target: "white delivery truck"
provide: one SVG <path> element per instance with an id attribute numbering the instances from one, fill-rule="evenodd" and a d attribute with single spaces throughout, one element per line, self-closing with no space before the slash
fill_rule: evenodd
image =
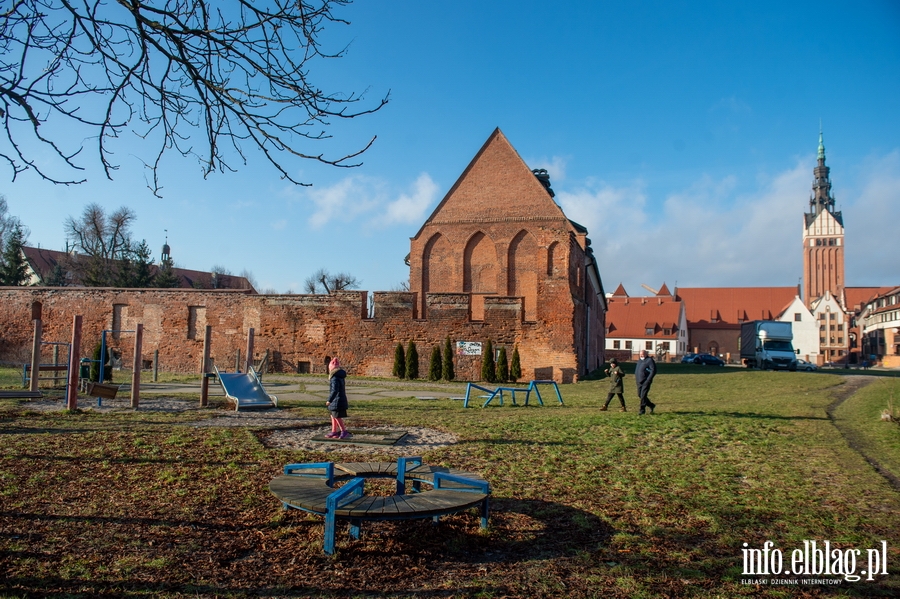
<path id="1" fill-rule="evenodd" d="M 791 322 L 760 320 L 741 323 L 741 357 L 748 368 L 797 370 L 796 353 L 792 345 L 793 336 Z"/>

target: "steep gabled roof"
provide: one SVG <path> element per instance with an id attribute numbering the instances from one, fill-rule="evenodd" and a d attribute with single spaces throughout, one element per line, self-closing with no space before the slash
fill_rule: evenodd
<path id="1" fill-rule="evenodd" d="M 742 320 L 766 320 L 776 318 L 800 291 L 797 286 L 790 287 L 761 287 L 683 288 L 676 288 L 676 298 L 685 301 L 686 315 L 689 324 L 711 323 L 714 318 L 717 324 L 736 325 Z"/>
<path id="2" fill-rule="evenodd" d="M 852 313 L 860 311 L 865 304 L 875 296 L 889 292 L 893 287 L 890 286 L 886 287 L 844 287 L 844 303 L 847 310 Z"/>
<path id="3" fill-rule="evenodd" d="M 607 338 L 623 338 L 634 339 L 646 338 L 677 339 L 676 327 L 680 317 L 681 301 L 666 300 L 656 297 L 649 298 L 631 298 L 627 300 L 620 298 L 613 298 L 609 300 L 606 320 L 609 330 Z M 653 334 L 648 335 L 646 329 L 653 329 Z M 667 327 L 671 331 L 669 335 L 664 334 Z"/>
<path id="4" fill-rule="evenodd" d="M 618 298 L 621 297 L 629 297 L 622 283 L 620 283 L 614 292 L 613 291 L 612 297 Z"/>
<path id="5" fill-rule="evenodd" d="M 665 283 L 663 283 L 663 284 L 659 290 L 656 295 L 659 296 L 672 296 L 672 294 L 667 287 Z"/>
<path id="6" fill-rule="evenodd" d="M 586 232 L 585 228 L 568 220 L 562 210 L 553 200 L 549 192 L 525 163 L 498 127 L 493 132 L 417 233 L 417 238 L 428 224 L 447 222 L 486 222 L 497 221 L 499 213 L 503 220 L 562 220 L 574 232 Z"/>

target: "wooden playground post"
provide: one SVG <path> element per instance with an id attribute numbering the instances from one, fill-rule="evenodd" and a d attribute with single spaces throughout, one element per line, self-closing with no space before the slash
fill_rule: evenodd
<path id="1" fill-rule="evenodd" d="M 42 319 L 40 317 L 33 319 L 34 327 L 34 332 L 31 365 L 30 391 L 37 391 L 39 381 L 41 344 L 42 334 Z"/>
<path id="2" fill-rule="evenodd" d="M 246 365 L 245 372 L 249 373 L 251 368 L 253 365 L 254 339 L 255 330 L 251 327 L 248 331 L 248 335 L 246 357 Z"/>
<path id="3" fill-rule="evenodd" d="M 66 406 L 68 411 L 77 409 L 78 386 L 80 359 L 80 349 L 82 334 L 82 315 L 75 315 L 73 321 L 72 335 L 69 364 L 68 379 L 66 392 L 67 402 Z"/>
<path id="4" fill-rule="evenodd" d="M 131 408 L 136 409 L 139 407 L 140 388 L 140 378 L 142 363 L 142 356 L 141 351 L 142 341 L 143 325 L 139 323 L 136 327 L 133 364 L 131 395 Z"/>
<path id="5" fill-rule="evenodd" d="M 209 380 L 207 373 L 209 362 L 211 339 L 211 325 L 206 325 L 204 338 L 203 359 L 202 357 L 201 374 L 202 378 L 201 383 L 201 392 L 200 407 L 208 407 L 208 392 Z"/>

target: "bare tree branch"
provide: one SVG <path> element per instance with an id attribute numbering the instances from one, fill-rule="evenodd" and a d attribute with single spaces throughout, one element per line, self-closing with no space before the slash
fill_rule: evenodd
<path id="1" fill-rule="evenodd" d="M 321 267 L 312 275 L 306 278 L 303 285 L 304 292 L 308 294 L 330 294 L 336 291 L 340 291 L 359 288 L 360 280 L 356 277 L 347 273 L 339 273 L 333 274 Z"/>
<path id="2" fill-rule="evenodd" d="M 108 178 L 118 167 L 113 158 L 115 143 L 128 129 L 155 146 L 153 158 L 143 162 L 151 174 L 150 187 L 157 196 L 161 189 L 159 173 L 163 156 L 172 151 L 197 158 L 205 175 L 234 170 L 234 163 L 247 161 L 246 146 L 261 152 L 285 180 L 305 186 L 290 173 L 297 170 L 285 157 L 313 160 L 338 167 L 358 166 L 356 159 L 372 145 L 374 137 L 363 148 L 335 158 L 300 148 L 310 142 L 331 138 L 325 130 L 333 119 L 349 119 L 375 112 L 387 103 L 388 95 L 364 107 L 364 93 L 328 93 L 310 81 L 310 69 L 325 59 L 343 57 L 346 48 L 330 53 L 319 42 L 326 24 L 348 23 L 333 12 L 351 3 L 347 0 L 16 0 L 0 16 L 0 158 L 10 166 L 13 179 L 24 170 L 33 170 L 46 180 L 65 185 L 84 182 L 83 177 L 60 178 L 50 173 L 55 169 L 33 159 L 35 141 L 49 149 L 65 172 L 81 170 L 82 145 L 67 150 L 69 124 L 94 135 L 99 160 Z"/>

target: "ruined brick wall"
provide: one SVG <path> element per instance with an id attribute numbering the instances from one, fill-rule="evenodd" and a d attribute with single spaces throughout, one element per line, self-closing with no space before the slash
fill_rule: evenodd
<path id="1" fill-rule="evenodd" d="M 273 369 L 284 372 L 325 372 L 324 356 L 339 356 L 351 374 L 390 377 L 396 343 L 416 342 L 420 354 L 420 373 L 426 373 L 432 348 L 450 337 L 451 341 L 492 341 L 496 347 L 506 346 L 509 355 L 518 344 L 525 378 L 551 378 L 560 382 L 572 382 L 578 369 L 570 335 L 524 321 L 520 298 L 489 297 L 484 301 L 482 321 L 470 320 L 470 294 L 430 294 L 426 299 L 426 318 L 416 318 L 416 293 L 374 292 L 374 316 L 367 318 L 367 291 L 357 291 L 323 295 L 259 295 L 236 291 L 79 288 L 0 288 L 0 361 L 23 363 L 29 361 L 33 330 L 31 312 L 33 302 L 42 302 L 43 340 L 65 342 L 71 341 L 73 316 L 83 316 L 81 356 L 89 356 L 104 330 L 133 330 L 139 322 L 145 327 L 141 359 L 148 363 L 158 350 L 161 370 L 200 373 L 205 325 L 212 326 L 211 356 L 218 367 L 233 371 L 238 350 L 245 351 L 248 331 L 254 328 L 256 358 L 269 351 Z M 125 365 L 132 364 L 134 339 L 131 333 L 108 333 L 107 344 L 120 355 Z M 479 380 L 481 357 L 456 357 L 457 377 L 462 380 Z"/>

